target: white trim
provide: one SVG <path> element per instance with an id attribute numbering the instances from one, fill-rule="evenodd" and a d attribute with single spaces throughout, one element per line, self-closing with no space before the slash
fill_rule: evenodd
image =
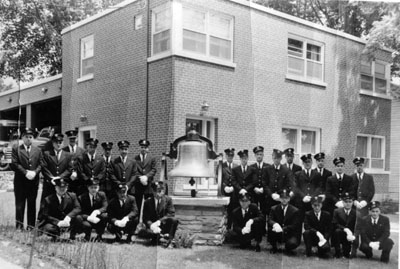
<path id="1" fill-rule="evenodd" d="M 79 127 L 78 134 L 78 144 L 79 146 L 84 148 L 85 147 L 83 139 L 83 132 L 88 131 L 90 131 L 90 137 L 92 138 L 96 138 L 97 134 L 97 125 L 93 125 L 91 126 L 85 126 Z"/>
<path id="2" fill-rule="evenodd" d="M 280 131 L 280 132 L 282 136 L 282 129 L 296 129 L 297 131 L 297 135 L 296 140 L 297 138 L 296 144 L 297 142 L 297 148 L 293 149 L 295 150 L 295 155 L 299 155 L 299 158 L 302 154 L 306 154 L 310 153 L 315 154 L 319 152 L 320 152 L 321 136 L 321 128 L 304 126 L 299 126 L 287 124 L 282 124 Z M 310 152 L 302 152 L 301 149 L 301 131 L 310 131 L 315 132 L 316 135 L 315 140 L 315 151 L 314 153 Z"/>
<path id="3" fill-rule="evenodd" d="M 357 155 L 357 138 L 360 137 L 366 137 L 367 139 L 367 156 L 360 156 L 358 157 L 363 157 L 369 159 L 369 167 L 364 167 L 364 169 L 370 173 L 375 173 L 375 174 L 379 173 L 383 173 L 385 171 L 386 161 L 386 136 L 368 134 L 358 133 L 356 135 L 355 151 L 355 155 Z M 371 168 L 372 159 L 371 156 L 371 138 L 377 138 L 382 140 L 381 149 L 381 154 L 383 161 L 383 163 L 382 168 Z"/>
<path id="4" fill-rule="evenodd" d="M 297 81 L 305 83 L 312 84 L 319 86 L 324 87 L 326 88 L 328 84 L 322 81 L 318 81 L 304 78 L 305 77 L 298 76 L 291 74 L 286 74 L 286 76 L 285 78 L 289 80 Z"/>
<path id="5" fill-rule="evenodd" d="M 83 82 L 88 80 L 92 80 L 94 77 L 93 73 L 86 75 L 77 79 L 77 83 Z"/>
<path id="6" fill-rule="evenodd" d="M 24 85 L 21 85 L 20 91 L 26 90 L 33 87 L 43 84 L 63 78 L 62 77 L 62 73 L 54 76 L 49 77 L 36 81 L 28 83 Z M 5 96 L 9 94 L 15 93 L 19 91 L 18 86 L 16 89 L 0 92 L 0 97 L 3 96 Z"/>
<path id="7" fill-rule="evenodd" d="M 82 75 L 83 70 L 83 66 L 82 62 L 87 59 L 91 59 L 92 58 L 94 60 L 95 51 L 94 50 L 95 45 L 94 40 L 94 34 L 90 34 L 80 39 L 80 71 L 79 76 L 80 78 L 88 76 L 93 75 L 93 73 Z M 92 56 L 84 58 L 84 44 L 85 44 L 89 41 L 91 41 L 93 45 L 92 52 Z M 93 70 L 94 68 L 94 61 L 93 63 Z"/>
<path id="8" fill-rule="evenodd" d="M 364 90 L 360 89 L 359 93 L 363 95 L 366 95 L 379 98 L 390 100 L 393 100 L 393 97 L 392 96 L 380 94 L 366 90 Z"/>

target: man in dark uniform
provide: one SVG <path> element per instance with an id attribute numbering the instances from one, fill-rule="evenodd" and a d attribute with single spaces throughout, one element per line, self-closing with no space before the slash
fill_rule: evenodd
<path id="1" fill-rule="evenodd" d="M 68 139 L 69 143 L 65 148 L 64 146 L 63 150 L 72 154 L 71 160 L 72 164 L 72 172 L 70 177 L 71 181 L 69 185 L 69 191 L 77 193 L 79 184 L 78 171 L 80 169 L 79 165 L 80 165 L 78 158 L 82 156 L 85 151 L 85 150 L 77 145 L 76 142 L 78 131 L 76 130 L 70 130 L 64 133 L 68 136 Z"/>
<path id="2" fill-rule="evenodd" d="M 69 179 L 72 172 L 72 160 L 71 162 L 72 155 L 67 152 L 62 150 L 64 135 L 59 133 L 55 133 L 51 138 L 52 144 L 52 149 L 47 150 L 43 154 L 43 164 L 42 173 L 44 178 L 43 180 L 43 184 L 41 202 L 49 195 L 55 193 L 54 182 L 53 180 L 56 178 L 67 178 Z"/>
<path id="3" fill-rule="evenodd" d="M 251 247 L 251 240 L 255 239 L 256 243 L 255 248 L 256 253 L 261 251 L 260 244 L 262 240 L 262 236 L 265 225 L 265 219 L 261 212 L 256 205 L 251 203 L 250 197 L 249 193 L 245 193 L 239 194 L 239 200 L 240 206 L 235 209 L 232 214 L 233 229 L 231 231 L 232 239 L 240 244 L 240 248 L 247 248 Z"/>
<path id="4" fill-rule="evenodd" d="M 15 172 L 14 179 L 15 212 L 16 224 L 16 229 L 23 229 L 24 227 L 25 204 L 27 203 L 27 229 L 31 229 L 35 227 L 36 219 L 36 201 L 39 183 L 39 173 L 42 167 L 42 151 L 38 148 L 32 145 L 32 141 L 34 137 L 34 132 L 32 128 L 27 128 L 23 131 L 22 136 L 23 144 L 21 145 L 16 144 L 12 149 L 12 156 L 11 169 Z"/>
<path id="5" fill-rule="evenodd" d="M 233 148 L 229 148 L 224 150 L 226 158 L 226 162 L 223 163 L 222 168 L 222 183 L 221 185 L 222 189 L 222 193 L 226 196 L 230 197 L 230 201 L 227 207 L 227 230 L 231 229 L 232 223 L 232 211 L 239 206 L 238 199 L 232 196 L 234 196 L 234 189 L 232 179 L 232 172 L 233 168 L 237 167 L 238 165 L 234 163 L 233 164 L 233 159 L 235 151 L 235 149 Z"/>
<path id="6" fill-rule="evenodd" d="M 171 243 L 175 236 L 176 231 L 178 226 L 178 221 L 175 217 L 175 209 L 172 200 L 169 196 L 165 195 L 165 187 L 163 182 L 153 182 L 152 185 L 154 196 L 151 197 L 144 201 L 143 220 L 147 228 L 146 231 L 146 235 L 152 239 L 152 244 L 157 244 L 161 236 L 161 235 L 168 234 L 168 240 L 165 246 L 172 248 Z"/>
<path id="7" fill-rule="evenodd" d="M 133 188 L 133 193 L 136 199 L 137 204 L 139 209 L 141 208 L 142 200 L 152 196 L 152 191 L 151 184 L 156 173 L 157 172 L 156 167 L 156 159 L 150 153 L 149 155 L 149 151 L 150 141 L 141 139 L 139 142 L 140 152 L 135 158 L 137 165 L 138 176 L 134 183 Z"/>
<path id="8" fill-rule="evenodd" d="M 317 172 L 311 169 L 312 163 L 312 154 L 306 154 L 301 157 L 302 163 L 303 161 L 304 170 L 298 171 L 295 174 L 295 188 L 294 205 L 300 210 L 301 214 L 301 219 L 303 222 L 305 212 L 312 210 L 311 202 L 311 198 L 320 194 L 320 187 L 321 189 L 320 182 L 317 178 Z"/>
<path id="9" fill-rule="evenodd" d="M 250 166 L 256 169 L 257 178 L 254 189 L 254 194 L 253 201 L 260 209 L 264 216 L 267 212 L 267 193 L 270 193 L 269 186 L 269 179 L 268 170 L 269 164 L 263 162 L 264 153 L 264 149 L 262 146 L 258 146 L 253 149 L 253 153 L 254 153 L 256 158 L 256 162 Z"/>
<path id="10" fill-rule="evenodd" d="M 111 155 L 113 144 L 112 142 L 104 142 L 100 145 L 103 147 L 104 152 L 102 157 L 104 158 L 105 166 L 105 173 L 104 180 L 100 182 L 100 190 L 104 192 L 105 192 L 106 196 L 109 201 L 116 196 L 115 189 L 114 191 L 113 185 L 116 180 L 114 173 L 114 168 L 113 168 Z"/>
<path id="11" fill-rule="evenodd" d="M 128 155 L 130 143 L 126 140 L 122 140 L 117 143 L 119 150 L 120 155 L 114 159 L 112 164 L 115 178 L 114 186 L 113 189 L 118 190 L 117 186 L 121 184 L 126 184 L 128 189 L 128 193 L 132 194 L 130 190 L 132 189 L 133 183 L 136 178 L 137 174 L 137 164 L 135 160 L 131 159 Z"/>
<path id="12" fill-rule="evenodd" d="M 105 174 L 105 162 L 103 158 L 96 152 L 98 140 L 93 138 L 89 138 L 86 142 L 86 151 L 83 155 L 79 157 L 80 167 L 78 172 L 78 176 L 80 180 L 80 186 L 78 187 L 78 191 L 79 195 L 87 191 L 87 181 L 91 179 L 96 179 L 100 181 L 100 182 L 104 180 Z"/>
<path id="13" fill-rule="evenodd" d="M 373 257 L 373 250 L 382 250 L 380 260 L 383 262 L 388 263 L 390 258 L 390 253 L 392 249 L 394 242 L 389 238 L 390 232 L 390 225 L 389 218 L 385 216 L 381 215 L 380 204 L 377 200 L 369 204 L 370 215 L 363 218 L 363 224 L 361 234 L 361 241 L 360 250 L 365 254 L 368 259 Z"/>
<path id="14" fill-rule="evenodd" d="M 353 204 L 353 199 L 349 193 L 345 193 L 343 198 L 344 208 L 338 208 L 334 210 L 333 218 L 332 222 L 334 231 L 332 237 L 332 244 L 335 248 L 335 257 L 339 259 L 342 255 L 347 258 L 350 258 L 350 253 L 351 247 L 355 239 L 354 235 L 356 222 L 356 211 L 352 208 Z"/>
<path id="15" fill-rule="evenodd" d="M 318 250 L 318 257 L 326 257 L 326 255 L 330 250 L 329 239 L 331 235 L 332 227 L 331 223 L 332 219 L 330 213 L 326 211 L 321 211 L 322 205 L 322 197 L 314 196 L 311 202 L 313 210 L 306 212 L 304 222 L 304 230 L 303 235 L 304 241 L 306 248 L 306 256 L 308 257 L 312 255 L 311 251 L 313 246 L 317 246 Z"/>
<path id="16" fill-rule="evenodd" d="M 283 151 L 284 155 L 285 153 L 286 163 L 283 165 L 287 168 L 294 174 L 297 172 L 302 170 L 301 166 L 298 165 L 293 162 L 295 153 L 293 148 L 288 148 Z"/>
<path id="17" fill-rule="evenodd" d="M 290 197 L 294 196 L 293 188 L 294 180 L 293 175 L 286 166 L 281 165 L 282 155 L 282 151 L 274 149 L 272 154 L 273 164 L 268 168 L 269 182 L 269 188 L 267 192 L 267 211 L 268 215 L 271 207 L 275 205 L 280 204 L 280 198 L 279 194 L 284 188 L 289 192 Z"/>
<path id="18" fill-rule="evenodd" d="M 102 236 L 105 230 L 107 222 L 107 212 L 106 212 L 108 204 L 107 202 L 107 198 L 104 192 L 100 191 L 99 182 L 97 179 L 90 179 L 86 182 L 88 190 L 89 191 L 82 194 L 78 197 L 81 207 L 81 212 L 77 217 L 77 221 L 85 234 L 84 240 L 90 241 L 92 229 L 95 229 L 97 234 L 96 241 L 102 241 Z"/>
<path id="19" fill-rule="evenodd" d="M 359 245 L 359 236 L 361 232 L 361 226 L 363 218 L 368 215 L 368 205 L 372 200 L 375 193 L 375 189 L 374 182 L 372 175 L 368 174 L 364 172 L 364 165 L 365 159 L 360 157 L 356 157 L 353 162 L 356 167 L 356 173 L 352 175 L 354 186 L 356 198 L 354 204 L 357 214 L 357 220 L 355 230 L 355 236 L 356 238 L 354 242 L 351 255 L 354 257 L 357 255 L 357 248 Z"/>
<path id="20" fill-rule="evenodd" d="M 348 193 L 352 196 L 354 196 L 354 186 L 352 177 L 343 173 L 345 163 L 345 159 L 342 157 L 338 157 L 333 160 L 335 167 L 336 173 L 332 176 L 327 179 L 326 190 L 326 198 L 324 206 L 327 211 L 332 215 L 335 208 L 339 208 L 343 207 L 343 203 L 342 199 L 344 193 Z"/>
<path id="21" fill-rule="evenodd" d="M 300 213 L 298 209 L 292 205 L 289 204 L 290 199 L 289 190 L 283 189 L 279 191 L 279 199 L 281 203 L 272 207 L 269 214 L 268 225 L 268 241 L 272 246 L 271 253 L 276 253 L 278 250 L 277 243 L 285 243 L 285 251 L 290 254 L 292 254 L 293 250 L 299 246 L 301 241 L 301 231 L 302 227 L 299 213 Z"/>
<path id="22" fill-rule="evenodd" d="M 317 167 L 313 170 L 317 172 L 317 181 L 321 182 L 320 183 L 321 188 L 320 190 L 320 194 L 325 196 L 326 188 L 326 182 L 328 177 L 332 176 L 332 172 L 325 168 L 325 154 L 321 152 L 322 153 L 317 153 L 314 157 L 315 161 L 316 159 Z"/>
<path id="23" fill-rule="evenodd" d="M 248 150 L 238 151 L 239 158 L 240 156 L 241 165 L 236 167 L 232 169 L 232 180 L 236 199 L 238 199 L 240 193 L 241 194 L 248 193 L 253 196 L 253 191 L 257 177 L 255 168 L 248 166 Z"/>
<path id="24" fill-rule="evenodd" d="M 108 228 L 109 232 L 115 235 L 115 242 L 121 242 L 122 238 L 122 232 L 127 234 L 126 242 L 129 243 L 131 242 L 131 238 L 135 231 L 136 227 L 138 223 L 138 210 L 135 199 L 133 196 L 127 194 L 128 188 L 126 184 L 123 183 L 118 185 L 117 197 L 110 201 L 107 210 L 109 221 Z"/>
<path id="25" fill-rule="evenodd" d="M 70 239 L 74 241 L 79 226 L 76 220 L 76 217 L 81 211 L 80 205 L 75 193 L 67 192 L 68 186 L 68 182 L 62 178 L 58 178 L 54 180 L 55 184 L 56 193 L 46 197 L 41 205 L 41 208 L 39 216 L 39 221 L 38 228 L 52 237 L 53 241 L 56 240 L 56 237 L 61 235 L 62 231 L 70 230 Z"/>

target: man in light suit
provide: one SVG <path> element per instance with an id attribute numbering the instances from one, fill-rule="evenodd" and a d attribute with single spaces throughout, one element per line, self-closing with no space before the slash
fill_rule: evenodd
<path id="1" fill-rule="evenodd" d="M 80 183 L 78 172 L 80 168 L 79 158 L 84 154 L 85 150 L 77 145 L 76 141 L 78 132 L 77 130 L 70 130 L 65 132 L 65 136 L 66 134 L 69 142 L 67 146 L 62 149 L 67 152 L 68 152 L 72 155 L 71 160 L 72 168 L 72 172 L 70 177 L 71 181 L 69 185 L 69 191 L 77 193 Z"/>
<path id="2" fill-rule="evenodd" d="M 16 229 L 23 229 L 24 225 L 25 203 L 27 203 L 27 229 L 31 229 L 35 227 L 36 219 L 36 201 L 39 183 L 39 173 L 42 167 L 42 151 L 38 148 L 32 145 L 32 141 L 34 137 L 34 132 L 32 128 L 27 128 L 23 131 L 22 136 L 23 144 L 21 145 L 16 144 L 12 149 L 12 156 L 11 169 L 15 172 L 14 179 L 15 212 L 16 222 Z"/>
<path id="3" fill-rule="evenodd" d="M 234 196 L 235 194 L 232 179 L 232 172 L 233 168 L 239 166 L 235 163 L 233 161 L 235 150 L 234 148 L 228 148 L 224 150 L 226 158 L 226 163 L 225 161 L 222 165 L 222 183 L 221 185 L 222 189 L 222 193 L 226 196 L 230 197 L 230 201 L 227 207 L 227 229 L 230 230 L 232 226 L 232 211 L 239 206 L 238 199 Z"/>
<path id="4" fill-rule="evenodd" d="M 138 174 L 137 169 L 137 164 L 135 160 L 131 159 L 128 155 L 130 143 L 126 140 L 122 140 L 117 143 L 119 150 L 120 155 L 114 159 L 112 164 L 114 173 L 114 177 L 111 177 L 115 180 L 114 183 L 114 190 L 117 191 L 120 184 L 125 184 L 128 189 L 128 193 L 132 195 L 132 190 L 133 186 Z"/>
<path id="5" fill-rule="evenodd" d="M 264 153 L 264 149 L 262 146 L 258 146 L 253 149 L 253 153 L 254 153 L 256 158 L 256 162 L 250 166 L 256 169 L 257 178 L 253 192 L 254 192 L 254 203 L 259 206 L 260 210 L 265 215 L 267 212 L 267 196 L 270 191 L 269 188 L 269 176 L 268 172 L 269 164 L 263 162 Z"/>

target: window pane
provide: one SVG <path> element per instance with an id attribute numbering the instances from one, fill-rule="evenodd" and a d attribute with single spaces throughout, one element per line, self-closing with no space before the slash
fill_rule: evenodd
<path id="1" fill-rule="evenodd" d="M 382 159 L 371 159 L 371 168 L 379 168 L 383 169 L 384 167 L 383 168 L 384 164 L 384 160 Z"/>
<path id="2" fill-rule="evenodd" d="M 186 119 L 186 134 L 191 130 L 195 130 L 201 135 L 203 135 L 202 130 L 202 120 L 192 119 Z"/>
<path id="3" fill-rule="evenodd" d="M 313 62 L 307 61 L 307 77 L 315 79 L 322 80 L 322 64 Z"/>
<path id="4" fill-rule="evenodd" d="M 166 31 L 161 32 L 154 35 L 153 42 L 154 40 L 153 50 L 153 54 L 156 54 L 164 51 L 168 51 L 170 48 L 170 30 L 166 30 Z"/>
<path id="5" fill-rule="evenodd" d="M 211 123 L 210 121 L 206 121 L 207 131 L 206 129 L 206 134 L 205 136 L 210 139 L 211 139 Z"/>
<path id="6" fill-rule="evenodd" d="M 385 78 L 385 65 L 381 64 L 375 62 L 375 73 L 377 76 Z"/>
<path id="7" fill-rule="evenodd" d="M 356 149 L 356 156 L 363 157 L 367 157 L 368 137 L 357 136 Z"/>
<path id="8" fill-rule="evenodd" d="M 371 62 L 366 62 L 362 61 L 361 64 L 361 73 L 367 74 L 371 74 Z"/>
<path id="9" fill-rule="evenodd" d="M 187 8 L 183 8 L 183 28 L 188 29 L 199 32 L 205 32 L 205 13 L 191 9 Z"/>
<path id="10" fill-rule="evenodd" d="M 297 131 L 296 129 L 282 128 L 282 142 L 283 148 L 294 148 L 296 152 L 297 150 Z"/>
<path id="11" fill-rule="evenodd" d="M 187 30 L 183 30 L 183 49 L 203 54 L 207 53 L 206 52 L 206 35 L 191 31 Z"/>
<path id="12" fill-rule="evenodd" d="M 297 75 L 304 76 L 304 61 L 305 60 L 292 57 L 289 56 L 288 59 L 288 73 Z"/>
<path id="13" fill-rule="evenodd" d="M 233 20 L 225 18 L 216 14 L 211 13 L 210 16 L 209 30 L 211 35 L 219 37 L 225 39 L 231 39 L 231 21 Z"/>
<path id="14" fill-rule="evenodd" d="M 307 44 L 307 59 L 310 59 L 316 61 L 321 61 L 321 47 L 319 46 L 314 45 L 310 44 Z"/>
<path id="15" fill-rule="evenodd" d="M 289 38 L 288 41 L 288 51 L 289 55 L 293 55 L 299 57 L 303 57 L 303 42 L 301 41 L 296 40 Z"/>
<path id="16" fill-rule="evenodd" d="M 371 157 L 374 158 L 382 158 L 382 139 L 378 138 L 371 138 Z"/>
<path id="17" fill-rule="evenodd" d="M 170 24 L 171 18 L 170 9 L 165 9 L 155 14 L 155 32 L 157 33 L 159 32 L 170 28 Z"/>
<path id="18" fill-rule="evenodd" d="M 82 76 L 89 75 L 87 74 L 92 74 L 93 72 L 93 57 L 92 57 L 90 58 L 89 58 L 82 60 Z"/>
<path id="19" fill-rule="evenodd" d="M 83 42 L 83 59 L 88 58 L 93 56 L 93 44 L 94 46 L 93 38 L 91 38 L 84 41 Z"/>
<path id="20" fill-rule="evenodd" d="M 232 41 L 228 40 L 226 40 L 210 36 L 210 55 L 216 57 L 224 59 L 231 60 L 231 47 Z"/>
<path id="21" fill-rule="evenodd" d="M 366 90 L 372 91 L 373 89 L 373 84 L 372 86 L 373 79 L 372 77 L 364 75 L 361 75 L 361 89 Z"/>
<path id="22" fill-rule="evenodd" d="M 302 130 L 301 143 L 302 143 L 301 148 L 301 153 L 315 153 L 316 143 L 316 132 L 314 131 L 310 131 Z"/>
<path id="23" fill-rule="evenodd" d="M 387 90 L 386 92 L 386 82 L 387 84 L 386 80 L 383 79 L 375 78 L 375 92 L 383 94 L 386 94 Z"/>

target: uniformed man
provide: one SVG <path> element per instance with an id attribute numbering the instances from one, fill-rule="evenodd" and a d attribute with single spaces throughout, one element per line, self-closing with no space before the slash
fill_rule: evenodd
<path id="1" fill-rule="evenodd" d="M 117 143 L 119 150 L 119 156 L 115 158 L 112 164 L 115 178 L 114 186 L 114 190 L 118 190 L 117 186 L 121 184 L 126 184 L 128 189 L 128 193 L 132 195 L 131 189 L 136 178 L 138 174 L 137 169 L 137 164 L 135 160 L 131 159 L 128 155 L 130 143 L 126 140 L 122 140 Z"/>
<path id="2" fill-rule="evenodd" d="M 81 156 L 79 158 L 80 166 L 79 164 L 80 169 L 78 171 L 78 176 L 80 180 L 81 184 L 78 189 L 79 195 L 87 191 L 87 182 L 91 179 L 96 179 L 100 181 L 100 182 L 104 181 L 105 173 L 105 162 L 103 157 L 96 153 L 97 148 L 98 140 L 93 138 L 89 138 L 86 142 L 86 152 Z"/>
<path id="3" fill-rule="evenodd" d="M 289 254 L 293 254 L 293 250 L 299 246 L 301 241 L 301 230 L 302 228 L 299 210 L 294 206 L 289 204 L 290 199 L 289 190 L 287 189 L 283 189 L 278 192 L 280 204 L 273 206 L 270 211 L 268 221 L 268 241 L 272 246 L 271 253 L 276 253 L 278 250 L 277 243 L 285 243 L 285 251 Z"/>
<path id="4" fill-rule="evenodd" d="M 109 232 L 115 235 L 115 242 L 122 242 L 122 233 L 127 234 L 126 242 L 130 243 L 135 230 L 138 223 L 138 210 L 136 202 L 134 197 L 127 194 L 128 188 L 126 184 L 122 183 L 117 186 L 118 190 L 117 193 L 117 197 L 111 200 L 107 208 L 109 223 L 108 228 Z"/>
<path id="5" fill-rule="evenodd" d="M 269 182 L 269 187 L 267 199 L 267 212 L 269 213 L 270 208 L 275 205 L 280 204 L 280 198 L 279 193 L 285 188 L 289 193 L 291 198 L 294 194 L 293 190 L 294 180 L 293 175 L 286 166 L 281 165 L 282 156 L 283 152 L 277 149 L 274 149 L 272 154 L 273 164 L 268 168 Z"/>
<path id="6" fill-rule="evenodd" d="M 334 231 L 332 237 L 332 244 L 335 249 L 335 257 L 338 258 L 342 257 L 342 255 L 347 258 L 351 257 L 350 253 L 352 244 L 356 239 L 354 235 L 356 222 L 356 211 L 352 208 L 353 204 L 353 197 L 349 193 L 345 193 L 343 199 L 344 208 L 338 208 L 334 210 L 333 218 L 332 222 Z"/>
<path id="7" fill-rule="evenodd" d="M 283 151 L 284 155 L 285 153 L 286 163 L 283 165 L 287 168 L 294 174 L 297 172 L 302 170 L 301 166 L 298 165 L 293 162 L 295 153 L 293 148 L 288 148 Z"/>
<path id="8" fill-rule="evenodd" d="M 81 207 L 81 212 L 77 217 L 77 221 L 85 234 L 84 240 L 90 241 L 91 237 L 91 233 L 92 229 L 95 229 L 97 234 L 95 241 L 100 242 L 103 240 L 102 236 L 105 230 L 107 222 L 107 208 L 108 204 L 107 202 L 107 198 L 104 192 L 100 191 L 100 182 L 96 179 L 90 179 L 86 182 L 88 191 L 82 194 L 78 197 Z"/>
<path id="9" fill-rule="evenodd" d="M 257 176 L 255 168 L 248 166 L 248 150 L 238 151 L 238 155 L 240 158 L 241 165 L 236 167 L 232 169 L 232 179 L 235 195 L 238 199 L 239 194 L 249 193 L 251 197 L 253 194 L 254 188 L 256 180 L 257 180 Z"/>
<path id="10" fill-rule="evenodd" d="M 22 135 L 23 145 L 16 145 L 12 147 L 12 157 L 11 168 L 15 172 L 14 177 L 15 214 L 16 229 L 24 229 L 24 224 L 25 204 L 27 204 L 27 229 L 31 229 L 35 227 L 36 219 L 36 201 L 39 183 L 39 173 L 42 167 L 42 151 L 38 148 L 32 145 L 32 141 L 34 137 L 34 132 L 32 128 L 27 128 L 23 130 Z"/>
<path id="11" fill-rule="evenodd" d="M 357 211 L 357 219 L 355 231 L 355 236 L 356 238 L 354 242 L 351 255 L 354 257 L 357 255 L 357 248 L 359 245 L 359 237 L 361 230 L 362 218 L 368 215 L 368 205 L 372 200 L 375 193 L 375 189 L 374 182 L 372 175 L 368 174 L 364 172 L 364 165 L 365 159 L 360 157 L 356 157 L 353 162 L 356 167 L 356 173 L 352 175 L 356 197 L 354 204 Z"/>
<path id="12" fill-rule="evenodd" d="M 147 234 L 152 240 L 152 244 L 157 244 L 161 236 L 168 234 L 168 238 L 165 247 L 172 248 L 171 243 L 175 236 L 176 231 L 178 226 L 178 221 L 175 217 L 175 209 L 172 200 L 169 196 L 165 195 L 165 187 L 163 182 L 153 182 L 152 185 L 154 196 L 151 197 L 144 201 L 143 220 L 147 228 L 146 230 Z"/>
<path id="13" fill-rule="evenodd" d="M 256 205 L 251 203 L 250 194 L 247 192 L 242 192 L 239 196 L 239 200 L 240 206 L 233 211 L 232 216 L 233 228 L 231 232 L 232 239 L 240 244 L 240 248 L 244 249 L 251 247 L 251 240 L 255 238 L 256 244 L 254 250 L 257 252 L 261 252 L 260 243 L 262 240 L 262 236 L 265 225 L 265 219 L 261 212 Z"/>
<path id="14" fill-rule="evenodd" d="M 38 227 L 46 234 L 51 236 L 53 241 L 62 234 L 61 232 L 70 230 L 70 239 L 75 240 L 76 233 L 78 232 L 79 226 L 76 221 L 76 217 L 81 211 L 80 205 L 75 193 L 68 192 L 68 183 L 66 179 L 62 178 L 58 178 L 54 180 L 56 193 L 46 197 L 41 205 L 41 209 L 38 217 L 39 221 Z"/>
<path id="15" fill-rule="evenodd" d="M 326 194 L 325 207 L 328 212 L 332 215 L 335 208 L 343 207 L 343 200 L 342 202 L 343 194 L 347 192 L 354 197 L 354 187 L 353 180 L 351 176 L 345 174 L 343 170 L 345 163 L 345 159 L 342 157 L 338 157 L 333 160 L 335 167 L 336 173 L 332 176 L 327 179 L 326 190 Z"/>
<path id="16" fill-rule="evenodd" d="M 255 154 L 256 162 L 250 166 L 256 169 L 257 178 L 253 192 L 254 192 L 253 202 L 260 208 L 261 212 L 265 215 L 267 212 L 267 196 L 270 192 L 269 187 L 269 179 L 268 170 L 269 164 L 263 162 L 264 154 L 264 149 L 262 146 L 258 146 L 253 149 L 253 153 Z"/>
<path id="17" fill-rule="evenodd" d="M 392 249 L 394 242 L 389 238 L 390 232 L 390 225 L 389 218 L 385 216 L 381 215 L 380 204 L 377 200 L 369 204 L 370 215 L 363 218 L 363 224 L 361 234 L 361 241 L 360 250 L 365 254 L 368 259 L 373 257 L 373 250 L 382 250 L 380 260 L 383 262 L 388 263 L 390 258 L 390 253 Z"/>
<path id="18" fill-rule="evenodd" d="M 153 195 L 152 191 L 151 184 L 156 173 L 157 172 L 156 167 L 156 159 L 149 152 L 150 141 L 146 140 L 147 139 L 143 139 L 139 141 L 140 152 L 135 158 L 137 165 L 138 176 L 134 183 L 133 190 L 132 190 L 139 208 L 141 208 L 142 200 L 152 196 Z"/>
<path id="19" fill-rule="evenodd" d="M 108 201 L 115 197 L 116 194 L 113 188 L 114 187 L 113 185 L 116 180 L 113 167 L 112 162 L 113 161 L 111 156 L 112 152 L 113 144 L 112 142 L 103 142 L 101 145 L 103 149 L 104 152 L 102 157 L 104 158 L 105 166 L 105 173 L 104 180 L 100 182 L 100 190 L 104 192 L 106 194 Z"/>
<path id="20" fill-rule="evenodd" d="M 47 150 L 43 154 L 43 167 L 42 171 L 43 177 L 43 184 L 41 202 L 49 195 L 55 193 L 54 182 L 54 178 L 67 178 L 69 179 L 72 172 L 72 155 L 68 152 L 62 150 L 64 135 L 60 133 L 56 133 L 51 137 L 52 145 L 52 149 Z"/>
<path id="21" fill-rule="evenodd" d="M 85 151 L 84 149 L 78 146 L 76 142 L 78 131 L 76 130 L 70 130 L 65 132 L 68 138 L 69 142 L 67 146 L 63 148 L 63 150 L 72 154 L 71 160 L 72 164 L 72 172 L 70 177 L 71 181 L 69 185 L 69 191 L 77 193 L 80 184 L 78 176 L 78 171 L 80 168 L 79 157 L 81 157 Z"/>
<path id="22" fill-rule="evenodd" d="M 321 210 L 322 206 L 322 202 L 323 198 L 319 196 L 313 196 L 311 202 L 313 210 L 306 212 L 304 222 L 304 230 L 303 235 L 304 241 L 306 248 L 306 256 L 308 257 L 312 255 L 311 251 L 313 246 L 317 246 L 318 250 L 318 257 L 326 257 L 330 250 L 329 240 L 331 235 L 332 227 L 331 223 L 332 219 L 330 213 L 326 211 Z"/>
<path id="23" fill-rule="evenodd" d="M 332 172 L 329 170 L 325 168 L 325 153 L 321 152 L 322 153 L 317 153 L 314 157 L 314 158 L 316 161 L 317 167 L 313 170 L 317 172 L 317 181 L 321 182 L 320 183 L 321 188 L 320 191 L 320 195 L 324 195 L 325 197 L 326 187 L 326 182 L 328 177 L 332 176 Z"/>
<path id="24" fill-rule="evenodd" d="M 232 172 L 233 168 L 239 166 L 235 163 L 233 161 L 235 150 L 234 148 L 228 148 L 224 150 L 226 158 L 226 163 L 225 161 L 222 165 L 222 183 L 221 185 L 222 189 L 222 193 L 226 196 L 230 197 L 230 199 L 229 203 L 227 207 L 227 230 L 231 229 L 232 225 L 232 211 L 239 206 L 238 199 L 232 196 L 235 194 L 232 179 Z"/>

